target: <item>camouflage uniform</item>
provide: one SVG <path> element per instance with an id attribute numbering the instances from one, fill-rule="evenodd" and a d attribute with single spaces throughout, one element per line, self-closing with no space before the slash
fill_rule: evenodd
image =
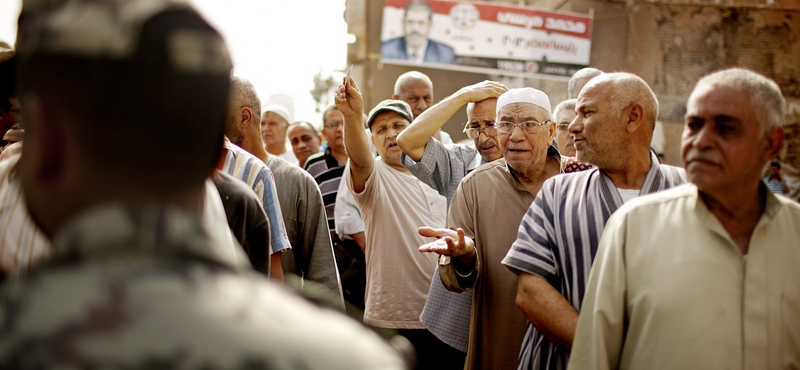
<path id="1" fill-rule="evenodd" d="M 237 268 L 235 258 L 216 246 L 203 227 L 199 216 L 157 206 L 145 208 L 113 204 L 92 208 L 71 208 L 78 213 L 57 226 L 50 260 L 32 268 L 27 279 L 7 282 L 0 289 L 0 369 L 400 369 L 405 367 L 402 356 L 375 333 L 338 312 L 314 305 L 251 270 Z M 209 76 L 217 81 L 225 81 L 232 67 L 223 40 L 182 0 L 25 0 L 20 18 L 17 45 L 21 64 L 40 55 L 74 56 L 100 64 L 110 61 L 122 61 L 138 67 L 136 75 L 148 80 L 140 86 L 154 86 L 153 76 Z M 223 121 L 214 129 L 212 119 L 206 119 L 203 140 L 207 141 L 217 129 L 221 136 Z M 223 105 L 221 91 L 207 91 L 208 96 L 220 96 L 212 112 L 220 113 Z M 143 25 L 163 14 L 168 14 L 142 35 Z M 180 134 L 166 130 L 158 138 L 164 142 Z M 185 92 L 188 87 L 179 83 L 174 91 Z M 180 109 L 192 109 L 186 103 Z"/>
<path id="2" fill-rule="evenodd" d="M 361 324 L 331 310 L 313 305 L 253 272 L 238 272 L 233 261 L 222 259 L 197 218 L 174 210 L 152 209 L 131 209 L 115 206 L 94 210 L 74 219 L 54 239 L 55 251 L 52 259 L 35 268 L 27 280 L 8 283 L 0 292 L 0 369 L 77 368 L 149 369 L 154 368 L 254 369 L 399 369 L 405 367 L 399 353 Z"/>

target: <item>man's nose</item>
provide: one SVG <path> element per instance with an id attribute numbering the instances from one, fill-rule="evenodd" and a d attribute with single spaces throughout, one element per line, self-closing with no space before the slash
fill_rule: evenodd
<path id="1" fill-rule="evenodd" d="M 582 120 L 580 116 L 576 116 L 569 125 L 567 129 L 570 133 L 574 134 L 582 131 L 583 129 L 583 124 Z"/>

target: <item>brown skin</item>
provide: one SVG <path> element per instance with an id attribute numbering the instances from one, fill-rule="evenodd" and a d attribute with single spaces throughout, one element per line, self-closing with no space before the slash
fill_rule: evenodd
<path id="1" fill-rule="evenodd" d="M 273 112 L 265 112 L 262 117 L 260 131 L 262 139 L 267 151 L 274 155 L 281 155 L 286 151 L 285 146 L 287 129 L 290 124 L 279 115 Z"/>
<path id="2" fill-rule="evenodd" d="M 21 182 L 26 202 L 32 217 L 44 233 L 51 238 L 70 220 L 80 213 L 101 204 L 122 203 L 132 206 L 143 206 L 157 204 L 176 208 L 200 215 L 202 208 L 204 193 L 204 185 L 202 181 L 178 190 L 158 189 L 154 186 L 142 186 L 141 182 L 132 181 L 116 183 L 112 187 L 103 179 L 99 179 L 91 158 L 81 150 L 80 142 L 70 128 L 76 118 L 71 115 L 70 109 L 54 101 L 43 104 L 37 95 L 26 96 L 26 138 L 20 165 Z M 209 167 L 209 174 L 214 170 Z"/>
<path id="3" fill-rule="evenodd" d="M 577 115 L 574 111 L 563 110 L 558 113 L 556 120 L 557 128 L 555 138 L 556 143 L 560 153 L 565 156 L 574 157 L 576 156 L 576 152 L 573 139 L 568 128 L 569 124 L 575 119 Z"/>
<path id="4" fill-rule="evenodd" d="M 292 146 L 296 158 L 298 159 L 300 167 L 304 167 L 307 159 L 312 155 L 318 153 L 321 143 L 321 135 L 315 134 L 311 128 L 304 124 L 299 124 L 290 127 L 287 132 L 288 138 Z"/>
<path id="5" fill-rule="evenodd" d="M 325 126 L 322 132 L 325 137 L 332 154 L 338 162 L 345 163 L 348 158 L 344 143 L 344 116 L 339 110 L 330 110 L 325 116 L 323 120 L 324 126 Z M 329 123 L 333 122 L 340 122 L 336 127 L 328 127 Z"/>
<path id="6" fill-rule="evenodd" d="M 400 94 L 393 95 L 392 99 L 396 99 L 403 100 L 411 106 L 414 119 L 417 117 L 433 105 L 433 87 L 424 80 L 415 78 L 407 78 L 401 86 L 400 89 Z"/>
<path id="7" fill-rule="evenodd" d="M 719 221 L 743 254 L 747 253 L 751 235 L 765 207 L 765 201 L 758 191 L 761 180 L 761 170 L 766 162 L 775 156 L 782 145 L 784 133 L 781 128 L 772 129 L 761 138 L 755 111 L 750 102 L 747 94 L 728 87 L 699 86 L 690 96 L 687 106 L 686 122 L 682 138 L 682 158 L 688 180 L 698 187 L 700 195 L 710 211 Z"/>

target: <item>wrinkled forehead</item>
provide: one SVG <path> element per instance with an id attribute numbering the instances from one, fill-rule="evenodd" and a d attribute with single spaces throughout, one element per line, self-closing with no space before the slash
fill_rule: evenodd
<path id="1" fill-rule="evenodd" d="M 559 123 L 568 121 L 572 121 L 576 115 L 576 114 L 575 110 L 571 109 L 561 109 L 557 114 L 555 118 L 556 122 Z"/>
<path id="2" fill-rule="evenodd" d="M 276 113 L 269 111 L 263 113 L 262 120 L 262 124 L 287 124 L 287 122 L 281 116 Z"/>
<path id="3" fill-rule="evenodd" d="M 432 86 L 425 81 L 421 79 L 413 78 L 406 81 L 401 85 L 400 92 L 402 96 L 419 96 L 419 97 L 432 95 Z"/>
<path id="4" fill-rule="evenodd" d="M 548 112 L 543 107 L 530 103 L 521 102 L 519 103 L 514 103 L 503 106 L 498 112 L 497 121 L 506 120 L 516 120 L 533 118 L 539 121 L 550 119 Z"/>
<path id="5" fill-rule="evenodd" d="M 392 125 L 396 123 L 401 123 L 406 125 L 410 124 L 408 120 L 400 114 L 393 111 L 388 110 L 377 113 L 372 121 L 371 130 L 377 130 L 383 126 L 388 126 Z"/>

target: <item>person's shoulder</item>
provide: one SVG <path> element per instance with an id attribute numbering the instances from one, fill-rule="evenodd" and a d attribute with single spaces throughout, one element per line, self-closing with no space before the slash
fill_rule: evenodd
<path id="1" fill-rule="evenodd" d="M 496 176 L 502 172 L 506 171 L 506 163 L 505 159 L 501 158 L 500 159 L 484 164 L 478 167 L 468 174 L 462 179 L 462 183 L 466 184 L 484 179 L 488 176 Z"/>
<path id="2" fill-rule="evenodd" d="M 451 46 L 447 44 L 440 42 L 438 42 L 432 39 L 429 39 L 429 43 L 439 50 L 441 52 L 443 52 L 450 55 L 454 55 L 454 48 Z"/>
<path id="3" fill-rule="evenodd" d="M 320 162 L 324 163 L 326 159 L 325 153 L 322 152 L 311 155 L 306 161 L 305 168 L 308 169 L 315 164 Z"/>
<path id="4" fill-rule="evenodd" d="M 268 166 L 272 169 L 274 176 L 279 177 L 285 180 L 290 180 L 295 182 L 295 184 L 312 183 L 316 184 L 315 180 L 308 172 L 284 159 L 276 156 L 271 156 L 268 162 Z"/>
<path id="5" fill-rule="evenodd" d="M 677 204 L 677 203 L 689 200 L 696 200 L 698 196 L 698 190 L 693 184 L 682 184 L 657 192 L 639 196 L 625 203 L 618 211 L 628 213 L 637 210 L 640 212 L 649 210 L 654 208 L 658 208 Z"/>
<path id="6" fill-rule="evenodd" d="M 403 37 L 399 37 L 391 39 L 381 42 L 381 52 L 383 58 L 396 59 L 405 59 L 405 43 Z"/>
<path id="7" fill-rule="evenodd" d="M 685 171 L 683 168 L 670 165 L 663 164 L 659 164 L 658 167 L 660 172 L 670 180 L 676 183 L 681 184 L 686 182 L 686 176 Z"/>

